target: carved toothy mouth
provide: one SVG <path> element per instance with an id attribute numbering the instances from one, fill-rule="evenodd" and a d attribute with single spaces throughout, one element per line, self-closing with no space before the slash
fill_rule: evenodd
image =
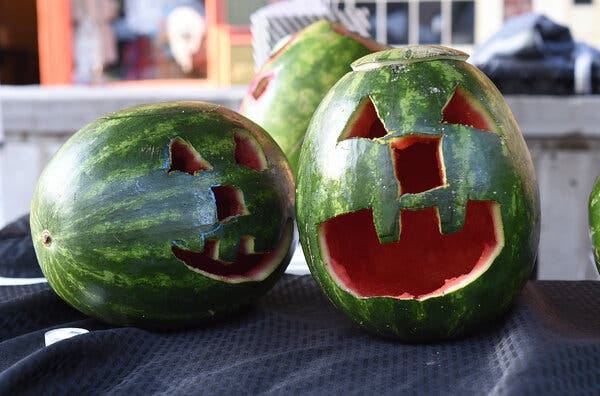
<path id="1" fill-rule="evenodd" d="M 293 239 L 293 222 L 289 220 L 282 232 L 281 238 L 273 250 L 266 252 L 254 252 L 254 238 L 247 236 L 240 239 L 239 249 L 236 258 L 232 263 L 219 259 L 219 240 L 207 240 L 202 252 L 185 249 L 176 245 L 171 246 L 173 255 L 190 269 L 194 271 L 214 279 L 230 283 L 237 283 L 249 281 L 261 281 L 271 274 L 282 262 L 289 250 Z"/>
<path id="2" fill-rule="evenodd" d="M 397 241 L 382 243 L 377 234 L 371 208 L 339 215 L 319 225 L 319 237 L 322 259 L 333 277 L 343 288 L 361 297 L 386 296 L 405 299 L 423 299 L 443 294 L 458 289 L 479 276 L 489 267 L 505 244 L 499 203 L 492 201 L 479 201 L 471 200 L 466 203 L 466 217 L 461 230 L 450 234 L 442 234 L 437 207 L 418 208 L 400 211 L 400 235 Z M 388 139 L 398 185 L 399 196 L 406 194 L 418 195 L 432 190 L 448 188 L 442 148 L 442 135 L 412 133 L 396 138 Z M 495 134 L 495 123 L 486 108 L 470 93 L 458 85 L 449 97 L 440 115 L 440 124 L 457 124 Z M 340 141 L 351 138 L 378 140 L 389 134 L 371 97 L 366 96 L 359 104 L 339 137 Z M 441 202 L 445 205 L 455 205 L 455 202 Z"/>
<path id="3" fill-rule="evenodd" d="M 225 261 L 220 258 L 219 249 L 220 240 L 216 238 L 207 238 L 201 251 L 188 249 L 177 241 L 172 241 L 171 253 L 188 268 L 211 278 L 230 283 L 263 280 L 279 266 L 289 250 L 293 239 L 293 221 L 288 219 L 277 245 L 271 250 L 263 252 L 254 252 L 254 236 L 242 235 L 239 241 L 239 247 L 234 261 Z M 190 143 L 179 137 L 175 137 L 168 142 L 165 153 L 165 168 L 169 174 L 174 172 L 198 176 L 205 171 L 212 171 L 212 165 L 202 157 Z M 221 224 L 231 223 L 238 217 L 252 215 L 246 205 L 243 191 L 233 184 L 212 185 L 211 190 L 216 208 L 216 220 Z M 268 162 L 262 147 L 250 132 L 240 129 L 233 133 L 235 163 L 242 167 L 258 172 L 268 169 Z"/>
<path id="4" fill-rule="evenodd" d="M 461 231 L 447 235 L 440 232 L 439 217 L 435 208 L 401 212 L 401 236 L 398 242 L 383 244 L 379 241 L 374 225 L 371 208 L 338 216 L 321 224 L 319 233 L 322 256 L 332 274 L 345 289 L 361 297 L 387 296 L 406 299 L 423 299 L 443 294 L 456 289 L 476 278 L 488 268 L 504 245 L 499 205 L 491 201 L 468 201 L 465 222 Z"/>

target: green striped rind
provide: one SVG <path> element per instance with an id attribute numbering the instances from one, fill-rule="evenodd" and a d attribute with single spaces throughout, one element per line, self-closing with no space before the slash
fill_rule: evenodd
<path id="1" fill-rule="evenodd" d="M 301 241 L 311 271 L 332 302 L 362 325 L 381 335 L 411 340 L 443 339 L 460 335 L 496 318 L 511 305 L 531 273 L 539 240 L 539 198 L 533 165 L 524 140 L 508 106 L 495 86 L 478 70 L 464 61 L 448 59 L 426 61 L 382 66 L 374 69 L 349 73 L 338 82 L 324 99 L 312 119 L 301 154 L 297 186 L 297 218 Z M 366 208 L 373 208 L 375 226 L 381 242 L 398 240 L 400 210 L 437 206 L 440 214 L 442 232 L 449 233 L 462 229 L 467 200 L 491 200 L 499 203 L 504 231 L 505 246 L 489 268 L 466 286 L 448 294 L 423 300 L 401 300 L 389 297 L 360 298 L 336 284 L 322 258 L 317 230 L 320 224 L 338 215 Z M 400 199 L 388 140 L 409 134 L 435 135 L 441 137 L 447 185 L 419 194 L 405 194 Z M 485 132 L 467 126 L 442 123 L 442 110 L 458 84 L 483 104 L 495 124 L 496 133 Z M 371 98 L 389 134 L 377 140 L 358 138 L 337 141 L 358 104 L 367 96 Z"/>
<path id="2" fill-rule="evenodd" d="M 248 92 L 243 99 L 240 112 L 263 127 L 274 138 L 286 155 L 295 174 L 296 172 L 301 145 L 311 117 L 321 100 L 338 79 L 351 70 L 349 65 L 355 60 L 372 52 L 374 48 L 382 49 L 384 47 L 370 40 L 371 48 L 367 48 L 363 43 L 370 41 L 366 39 L 361 42 L 355 39 L 336 32 L 329 21 L 322 20 L 314 23 L 297 33 L 290 44 L 283 49 L 281 53 L 262 67 L 254 79 L 259 79 L 270 73 L 274 73 L 274 77 L 263 96 L 258 101 L 253 98 L 252 92 Z"/>
<path id="3" fill-rule="evenodd" d="M 595 182 L 589 197 L 588 209 L 590 234 L 594 256 L 598 271 L 600 272 L 600 176 Z"/>
<path id="4" fill-rule="evenodd" d="M 195 250 L 202 250 L 205 237 L 221 238 L 220 257 L 225 260 L 234 260 L 241 234 L 255 236 L 255 251 L 271 252 L 293 223 L 293 177 L 283 154 L 274 142 L 260 127 L 234 112 L 219 106 L 196 102 L 173 102 L 131 108 L 96 120 L 72 136 L 55 155 L 40 176 L 31 206 L 31 226 L 34 245 L 41 267 L 51 286 L 62 298 L 83 312 L 115 324 L 168 327 L 199 322 L 249 303 L 268 290 L 283 272 L 293 252 L 294 237 L 281 264 L 263 281 L 250 280 L 233 284 L 209 278 L 189 269 L 171 253 L 172 243 Z M 176 136 L 190 143 L 212 166 L 211 171 L 201 171 L 194 175 L 179 171 L 168 172 L 168 144 Z M 217 220 L 216 208 L 210 187 L 224 184 L 232 185 L 242 190 L 250 215 L 233 218 L 221 224 Z M 268 162 L 268 170 L 258 171 L 239 166 L 234 159 L 234 133 L 237 129 L 249 131 L 263 148 Z M 49 230 L 52 240 L 49 248 L 43 245 L 43 230 Z"/>

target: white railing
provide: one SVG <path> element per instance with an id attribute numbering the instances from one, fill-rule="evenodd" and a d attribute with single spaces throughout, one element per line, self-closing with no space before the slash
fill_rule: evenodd
<path id="1" fill-rule="evenodd" d="M 587 222 L 587 200 L 593 184 L 600 170 L 600 96 L 509 96 L 507 100 L 525 135 L 535 164 L 541 193 L 542 227 L 539 255 L 538 277 L 542 279 L 598 279 L 597 271 L 592 264 Z M 0 87 L 0 108 L 2 108 L 5 143 L 0 155 L 0 226 L 29 210 L 29 203 L 37 177 L 54 151 L 75 131 L 98 116 L 135 104 L 171 100 L 201 100 L 219 103 L 236 110 L 246 87 L 224 89 L 195 87 L 134 88 L 86 87 L 43 88 L 37 87 Z"/>

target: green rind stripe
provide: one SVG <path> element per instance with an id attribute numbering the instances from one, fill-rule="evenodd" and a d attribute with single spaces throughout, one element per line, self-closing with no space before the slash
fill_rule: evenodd
<path id="1" fill-rule="evenodd" d="M 590 235 L 596 266 L 600 274 L 600 177 L 598 177 L 595 182 L 589 197 L 588 207 L 589 225 Z"/>

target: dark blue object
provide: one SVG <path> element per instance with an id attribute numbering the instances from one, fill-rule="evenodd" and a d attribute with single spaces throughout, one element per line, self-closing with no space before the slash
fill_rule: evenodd
<path id="1" fill-rule="evenodd" d="M 508 20 L 502 28 L 487 41 L 475 49 L 470 62 L 482 70 L 498 87 L 505 94 L 584 94 L 600 92 L 600 52 L 585 44 L 574 41 L 568 27 L 559 24 L 540 14 L 529 13 Z"/>
<path id="2" fill-rule="evenodd" d="M 29 223 L 29 215 L 24 215 L 0 230 L 0 277 L 19 278 L 31 278 L 42 277 L 43 275 L 35 254 L 31 237 Z"/>

